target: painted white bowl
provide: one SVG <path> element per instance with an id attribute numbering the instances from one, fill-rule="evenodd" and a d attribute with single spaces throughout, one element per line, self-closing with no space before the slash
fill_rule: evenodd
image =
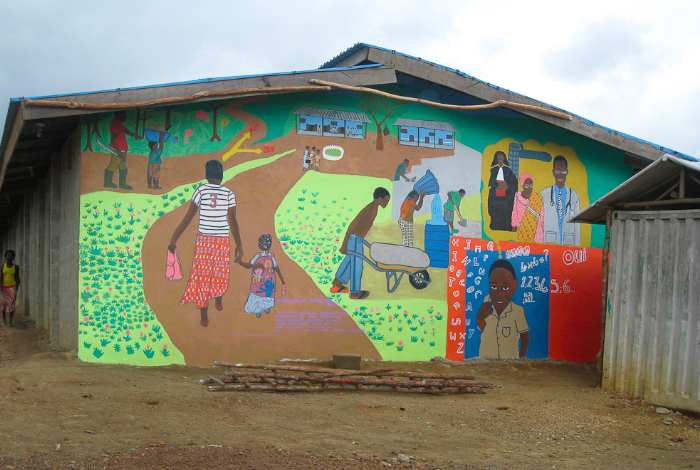
<path id="1" fill-rule="evenodd" d="M 328 145 L 323 148 L 322 152 L 324 159 L 332 161 L 336 161 L 342 159 L 342 158 L 344 154 L 344 150 L 342 147 L 334 145 Z M 340 152 L 340 156 L 335 156 L 329 155 L 328 156 L 327 151 L 332 149 L 341 151 Z"/>

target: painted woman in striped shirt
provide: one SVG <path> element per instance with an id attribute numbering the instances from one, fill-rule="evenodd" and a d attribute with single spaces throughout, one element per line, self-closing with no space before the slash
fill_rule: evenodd
<path id="1" fill-rule="evenodd" d="M 236 201 L 234 193 L 228 188 L 221 185 L 223 178 L 223 164 L 216 160 L 209 160 L 205 166 L 205 170 L 207 182 L 195 190 L 188 211 L 172 236 L 168 249 L 174 253 L 178 239 L 199 210 L 199 226 L 196 240 L 194 258 L 188 283 L 180 305 L 195 302 L 201 313 L 200 325 L 204 327 L 209 325 L 208 312 L 209 299 L 215 298 L 215 308 L 221 312 L 223 306 L 222 298 L 228 287 L 230 271 L 230 248 L 229 237 L 231 233 L 236 244 L 235 253 L 235 261 L 243 256 L 241 240 L 236 215 Z"/>

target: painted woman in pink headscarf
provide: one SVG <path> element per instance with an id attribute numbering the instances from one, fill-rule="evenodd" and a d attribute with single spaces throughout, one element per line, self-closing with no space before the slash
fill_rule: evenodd
<path id="1" fill-rule="evenodd" d="M 525 242 L 543 242 L 544 214 L 544 202 L 539 192 L 533 192 L 533 176 L 527 173 L 520 175 L 519 182 L 523 189 L 516 193 L 513 208 L 511 220 L 512 230 L 517 233 L 517 240 Z"/>

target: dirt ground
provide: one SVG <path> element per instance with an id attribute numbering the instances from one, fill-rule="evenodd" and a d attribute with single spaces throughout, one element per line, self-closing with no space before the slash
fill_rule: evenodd
<path id="1" fill-rule="evenodd" d="M 526 361 L 510 362 L 482 361 L 463 363 L 394 363 L 387 366 L 407 370 L 446 373 L 474 373 L 478 381 L 488 381 L 499 386 L 482 395 L 437 396 L 376 392 L 331 391 L 315 393 L 210 392 L 196 381 L 209 375 L 223 375 L 224 370 L 178 366 L 159 368 L 89 364 L 78 361 L 74 353 L 57 351 L 49 345 L 47 332 L 33 330 L 30 324 L 19 317 L 15 328 L 2 327 L 0 334 L 0 468 L 236 468 L 245 469 L 292 468 L 354 469 L 377 468 L 542 469 L 573 469 L 590 468 L 671 469 L 700 467 L 700 422 L 692 417 L 672 415 L 676 424 L 666 425 L 650 405 L 595 388 L 595 368 L 589 364 Z M 382 362 L 365 362 L 363 368 L 387 367 Z M 411 458 L 410 464 L 397 462 L 399 453 Z"/>

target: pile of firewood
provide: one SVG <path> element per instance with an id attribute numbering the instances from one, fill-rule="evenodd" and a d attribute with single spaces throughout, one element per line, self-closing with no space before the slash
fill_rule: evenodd
<path id="1" fill-rule="evenodd" d="M 378 369 L 365 371 L 280 365 L 236 364 L 224 362 L 215 362 L 216 366 L 227 367 L 231 369 L 221 378 L 211 376 L 198 382 L 203 385 L 209 385 L 209 391 L 299 391 L 348 390 L 383 391 L 438 394 L 485 393 L 485 389 L 496 388 L 493 384 L 473 381 L 475 376 L 462 374 L 436 374 L 420 372 L 409 372 L 390 369 Z"/>

